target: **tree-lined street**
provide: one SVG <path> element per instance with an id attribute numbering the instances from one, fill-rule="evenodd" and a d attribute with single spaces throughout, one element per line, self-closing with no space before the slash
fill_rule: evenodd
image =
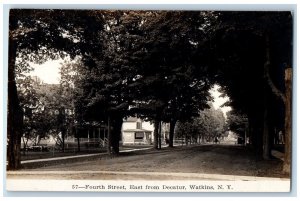
<path id="1" fill-rule="evenodd" d="M 292 39 L 293 17 L 292 12 L 155 11 L 105 10 L 64 10 L 10 9 L 9 34 L 7 156 L 7 170 L 22 170 L 21 160 L 28 152 L 38 148 L 66 154 L 72 151 L 77 155 L 84 153 L 92 147 L 105 152 L 110 159 L 75 162 L 41 168 L 39 170 L 65 170 L 142 171 L 206 173 L 259 176 L 289 176 L 291 172 L 292 116 Z M 32 63 L 40 64 L 56 59 L 62 59 L 59 84 L 47 84 L 36 78 L 31 77 Z M 142 120 L 134 122 L 135 126 L 127 136 L 133 138 L 133 145 L 147 144 L 152 146 L 151 150 L 126 153 L 121 152 L 124 141 L 123 124 L 129 117 Z M 213 98 L 210 92 L 216 85 L 222 97 L 228 97 L 228 101 L 222 106 L 230 106 L 232 110 L 225 115 L 221 110 L 213 107 Z M 222 144 L 231 133 L 239 146 L 226 146 Z M 153 127 L 153 132 L 141 127 L 141 121 L 148 121 Z M 274 151 L 279 146 L 283 161 L 274 159 Z M 186 147 L 173 147 L 178 141 L 184 142 Z M 31 147 L 26 146 L 29 141 L 33 142 Z M 47 141 L 44 149 L 41 142 Z M 52 140 L 51 148 L 47 143 Z"/>

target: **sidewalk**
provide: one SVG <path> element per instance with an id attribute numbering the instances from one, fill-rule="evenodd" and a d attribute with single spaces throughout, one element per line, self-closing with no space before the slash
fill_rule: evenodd
<path id="1" fill-rule="evenodd" d="M 25 164 L 41 162 L 57 161 L 70 159 L 83 158 L 95 156 L 103 156 L 108 154 L 106 153 L 95 153 L 93 154 L 87 154 L 72 156 L 57 157 L 41 159 L 27 160 L 21 161 L 21 164 Z M 126 153 L 138 151 L 147 150 L 152 149 L 152 147 L 149 147 L 145 148 L 140 148 L 124 150 L 121 150 L 120 153 Z M 272 150 L 272 155 L 277 158 L 283 161 L 283 153 L 280 152 L 276 150 Z M 166 145 L 162 145 L 162 148 L 169 147 Z M 180 144 L 178 145 L 173 145 L 176 146 L 181 146 Z"/>
<path id="2" fill-rule="evenodd" d="M 107 153 L 98 153 L 94 154 L 88 154 L 72 156 L 57 157 L 51 158 L 39 159 L 29 160 L 21 161 L 21 164 L 35 163 L 40 162 L 44 162 L 55 161 L 71 159 L 80 158 L 84 158 L 88 157 L 95 156 L 107 155 Z M 134 149 L 124 150 L 120 151 L 120 153 L 124 153 L 137 151 L 146 150 L 152 149 L 152 147 L 146 147 L 148 148 L 144 148 Z M 161 147 L 165 147 L 167 146 L 163 146 Z"/>

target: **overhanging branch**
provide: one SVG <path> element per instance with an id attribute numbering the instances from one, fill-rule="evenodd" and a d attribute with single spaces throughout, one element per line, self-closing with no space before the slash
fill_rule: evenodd
<path id="1" fill-rule="evenodd" d="M 264 76 L 266 80 L 267 84 L 270 88 L 274 95 L 275 95 L 281 99 L 284 103 L 286 102 L 286 98 L 283 92 L 280 91 L 275 85 L 272 80 L 270 76 L 269 69 L 270 63 L 271 62 L 267 61 L 264 66 Z"/>

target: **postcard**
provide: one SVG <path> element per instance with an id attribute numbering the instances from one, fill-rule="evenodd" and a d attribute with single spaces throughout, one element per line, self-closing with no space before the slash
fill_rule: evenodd
<path id="1" fill-rule="evenodd" d="M 143 9 L 139 10 L 63 9 L 9 9 L 8 61 L 7 106 L 6 191 L 128 192 L 290 192 L 291 188 L 292 117 L 293 29 L 294 15 L 292 11 L 282 11 L 163 10 Z"/>

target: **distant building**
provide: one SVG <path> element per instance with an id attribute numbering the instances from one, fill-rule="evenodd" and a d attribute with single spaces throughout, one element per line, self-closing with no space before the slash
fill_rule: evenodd
<path id="1" fill-rule="evenodd" d="M 149 145 L 153 143 L 154 139 L 154 124 L 148 121 L 143 121 L 142 119 L 135 117 L 129 117 L 126 119 L 124 119 L 122 127 L 122 136 L 121 140 L 122 140 L 121 144 L 125 145 L 132 144 L 142 144 Z M 161 128 L 161 140 L 162 144 L 166 144 L 166 139 L 169 139 L 169 124 L 167 123 L 162 123 Z"/>
<path id="2" fill-rule="evenodd" d="M 145 122 L 140 119 L 141 118 L 133 117 L 128 117 L 128 118 L 124 120 L 122 127 L 122 139 L 121 137 L 122 142 L 120 142 L 124 145 L 129 144 L 151 144 L 153 139 L 153 135 L 154 127 L 150 122 Z"/>

